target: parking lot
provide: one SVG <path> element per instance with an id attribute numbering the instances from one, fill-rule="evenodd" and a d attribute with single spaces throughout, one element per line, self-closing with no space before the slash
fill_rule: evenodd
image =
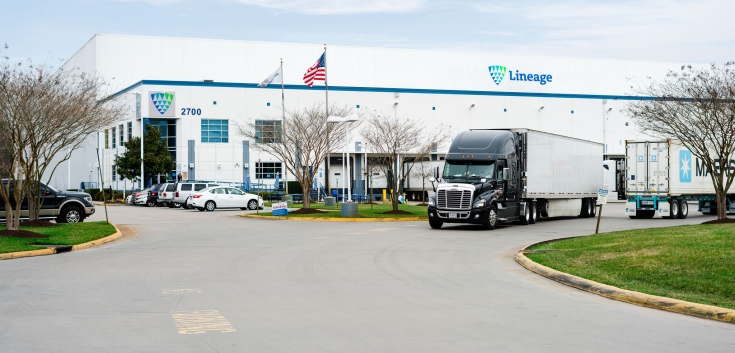
<path id="1" fill-rule="evenodd" d="M 108 206 L 109 219 L 123 230 L 124 238 L 99 248 L 57 255 L 0 262 L 0 352 L 54 351 L 59 352 L 244 352 L 408 352 L 549 351 L 580 352 L 659 351 L 664 352 L 735 351 L 735 326 L 621 303 L 572 289 L 525 271 L 512 258 L 521 247 L 536 241 L 594 233 L 596 219 L 555 219 L 528 226 L 508 225 L 489 232 L 470 226 L 446 226 L 440 230 L 431 230 L 427 222 L 339 223 L 258 220 L 238 217 L 240 210 L 199 211 L 156 207 Z M 692 210 L 686 220 L 632 220 L 623 214 L 624 204 L 607 204 L 602 212 L 601 231 L 698 223 L 714 218 Z M 105 209 L 99 206 L 91 221 L 104 219 Z"/>

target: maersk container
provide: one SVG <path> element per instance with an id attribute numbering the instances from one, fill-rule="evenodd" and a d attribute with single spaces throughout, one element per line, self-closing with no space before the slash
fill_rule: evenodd
<path id="1" fill-rule="evenodd" d="M 627 203 L 626 208 L 626 214 L 633 218 L 653 218 L 656 214 L 666 218 L 677 218 L 682 219 L 688 217 L 689 201 L 696 201 L 700 212 L 711 214 L 716 214 L 715 190 L 712 180 L 703 162 L 690 151 L 675 140 L 657 141 L 630 141 L 626 142 L 626 155 L 625 162 Z M 732 211 L 729 202 L 735 202 L 735 195 L 728 193 L 728 213 Z M 731 161 L 722 164 L 732 169 L 735 161 Z"/>

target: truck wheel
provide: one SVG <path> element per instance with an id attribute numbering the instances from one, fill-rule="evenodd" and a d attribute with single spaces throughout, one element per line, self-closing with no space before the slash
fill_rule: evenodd
<path id="1" fill-rule="evenodd" d="M 498 220 L 497 219 L 497 205 L 493 204 L 490 208 L 486 222 L 482 225 L 485 230 L 493 230 L 496 228 Z"/>
<path id="2" fill-rule="evenodd" d="M 61 213 L 56 220 L 57 223 L 74 223 L 83 222 L 84 218 L 84 214 L 81 208 L 74 206 L 68 206 L 63 209 Z"/>
<path id="3" fill-rule="evenodd" d="M 531 208 L 530 209 L 530 217 L 529 224 L 535 224 L 537 219 L 537 213 L 536 206 L 536 202 L 530 202 L 529 204 Z"/>
<path id="4" fill-rule="evenodd" d="M 519 221 L 521 225 L 528 225 L 530 222 L 530 217 L 531 219 L 530 212 L 531 214 L 530 206 L 528 202 L 524 202 L 524 214 L 520 214 Z"/>
<path id="5" fill-rule="evenodd" d="M 670 214 L 668 218 L 673 219 L 678 219 L 679 217 L 680 210 L 678 201 L 674 199 L 670 199 L 672 200 L 669 200 L 670 206 Z"/>
<path id="6" fill-rule="evenodd" d="M 443 223 L 442 221 L 435 221 L 434 219 L 430 218 L 429 220 L 429 224 L 432 229 L 439 229 L 442 227 Z"/>
<path id="7" fill-rule="evenodd" d="M 580 215 L 581 218 L 589 218 L 590 216 L 590 204 L 589 199 L 582 199 L 582 207 Z"/>
<path id="8" fill-rule="evenodd" d="M 681 219 L 686 219 L 688 215 L 688 205 L 686 200 L 680 200 L 679 204 L 679 211 L 678 218 Z"/>
<path id="9" fill-rule="evenodd" d="M 590 199 L 589 203 L 590 203 L 591 210 L 590 217 L 594 218 L 596 216 L 597 206 L 597 199 Z"/>

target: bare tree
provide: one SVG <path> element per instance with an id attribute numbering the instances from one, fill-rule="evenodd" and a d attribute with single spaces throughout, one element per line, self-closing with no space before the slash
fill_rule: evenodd
<path id="1" fill-rule="evenodd" d="M 426 181 L 428 178 L 433 176 L 433 169 L 430 163 L 427 163 L 427 161 L 423 161 L 418 164 L 418 168 L 416 171 L 412 172 L 412 176 L 416 177 L 421 179 L 422 184 L 422 188 L 421 199 L 422 203 L 421 206 L 427 206 L 425 198 L 426 192 Z"/>
<path id="2" fill-rule="evenodd" d="M 627 106 L 626 112 L 642 131 L 649 135 L 665 138 L 674 138 L 701 160 L 710 176 L 716 192 L 718 219 L 726 219 L 727 193 L 731 186 L 735 177 L 735 163 L 732 159 L 735 152 L 735 62 L 728 62 L 723 65 L 712 64 L 706 68 L 697 68 L 690 66 L 682 66 L 680 72 L 670 71 L 662 82 L 652 81 L 648 86 L 633 88 L 635 94 L 653 97 L 653 99 L 634 101 Z"/>
<path id="3" fill-rule="evenodd" d="M 449 128 L 440 124 L 432 129 L 427 129 L 424 123 L 416 120 L 404 118 L 397 119 L 392 116 L 376 113 L 367 115 L 363 120 L 364 124 L 361 129 L 362 136 L 377 160 L 376 166 L 380 166 L 387 178 L 388 189 L 392 190 L 391 201 L 394 211 L 398 211 L 398 197 L 400 193 L 400 186 L 410 173 L 414 165 L 424 159 L 443 144 L 450 136 Z M 398 159 L 409 157 L 404 164 Z"/>
<path id="4" fill-rule="evenodd" d="M 125 114 L 124 106 L 115 100 L 103 95 L 106 86 L 101 80 L 86 75 L 79 70 L 56 70 L 47 66 L 35 66 L 29 61 L 11 65 L 7 58 L 0 68 L 0 142 L 6 156 L 13 156 L 2 164 L 2 176 L 8 181 L 4 191 L 14 190 L 14 200 L 20 201 L 27 196 L 30 221 L 38 218 L 46 190 L 42 190 L 42 176 L 47 175 L 46 184 L 51 180 L 57 167 L 68 159 L 73 151 L 79 148 L 90 135 L 118 121 Z M 12 222 L 8 218 L 8 229 L 14 229 L 20 220 L 13 216 Z M 22 202 L 15 202 L 18 216 Z M 0 192 L 7 204 L 9 195 Z"/>
<path id="5" fill-rule="evenodd" d="M 344 147 L 345 140 L 338 138 L 344 136 L 345 123 L 328 123 L 324 105 L 316 104 L 311 107 L 299 110 L 287 111 L 285 122 L 279 118 L 268 118 L 237 124 L 237 130 L 242 136 L 255 140 L 254 149 L 268 153 L 280 159 L 291 175 L 295 176 L 301 186 L 304 193 L 304 208 L 309 208 L 310 202 L 309 191 L 313 184 L 316 171 L 328 155 L 330 150 L 337 150 Z M 336 116 L 345 116 L 352 112 L 351 108 L 333 105 L 329 106 L 329 115 Z"/>

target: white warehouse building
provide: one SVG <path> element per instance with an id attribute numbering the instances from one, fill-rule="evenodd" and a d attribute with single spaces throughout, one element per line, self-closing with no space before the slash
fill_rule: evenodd
<path id="1" fill-rule="evenodd" d="M 73 154 L 70 162 L 61 165 L 50 182 L 61 188 L 76 188 L 81 182 L 100 182 L 96 152 L 99 147 L 102 182 L 118 189 L 139 187 L 116 177 L 113 164 L 114 156 L 123 152 L 122 144 L 132 136 L 139 136 L 144 122 L 161 127 L 177 166 L 172 175 L 182 174 L 183 179 L 241 183 L 248 177 L 272 185 L 276 174 L 285 175 L 281 161 L 254 148 L 254 142 L 237 135 L 237 122 L 281 119 L 281 85 L 273 84 L 261 89 L 257 84 L 275 70 L 283 58 L 286 110 L 298 109 L 325 102 L 325 87 L 320 80 L 311 89 L 303 83 L 303 75 L 323 53 L 323 45 L 115 35 L 96 35 L 65 63 L 64 69 L 77 68 L 110 82 L 114 94 L 125 100 L 130 109 L 127 119 L 91 138 L 91 143 Z M 626 139 L 640 139 L 638 130 L 621 111 L 632 97 L 630 86 L 645 83 L 647 77 L 663 78 L 668 70 L 677 69 L 681 65 L 672 63 L 533 56 L 504 55 L 495 53 L 329 46 L 327 50 L 327 75 L 329 87 L 329 102 L 353 107 L 357 114 L 367 109 L 421 121 L 428 127 L 441 123 L 451 127 L 453 135 L 467 129 L 508 128 L 528 128 L 603 143 L 606 159 L 623 159 Z M 364 186 L 364 150 L 360 148 L 361 136 L 354 131 L 349 145 L 356 193 Z M 340 151 L 334 150 L 329 171 L 319 165 L 317 178 L 321 185 L 344 186 L 335 173 L 342 175 Z M 169 94 L 170 107 L 153 104 L 162 93 Z M 446 151 L 439 150 L 434 158 L 441 159 Z"/>

